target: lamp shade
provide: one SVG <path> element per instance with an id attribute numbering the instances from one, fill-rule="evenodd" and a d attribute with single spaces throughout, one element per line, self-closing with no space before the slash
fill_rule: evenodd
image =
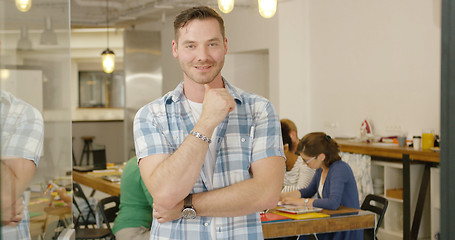
<path id="1" fill-rule="evenodd" d="M 226 14 L 232 11 L 234 7 L 234 0 L 218 0 L 218 7 L 220 10 L 222 12 Z"/>
<path id="2" fill-rule="evenodd" d="M 102 63 L 104 72 L 108 73 L 112 73 L 114 71 L 115 67 L 115 53 L 111 50 L 108 48 L 104 50 L 101 55 L 102 57 Z"/>
<path id="3" fill-rule="evenodd" d="M 30 10 L 32 4 L 32 0 L 15 0 L 16 7 L 19 11 L 24 12 L 26 12 Z"/>
<path id="4" fill-rule="evenodd" d="M 41 35 L 40 42 L 40 44 L 45 45 L 56 45 L 57 43 L 57 36 L 52 27 L 52 21 L 51 17 L 47 16 L 45 19 L 45 29 Z"/>
<path id="5" fill-rule="evenodd" d="M 276 12 L 277 8 L 277 0 L 258 0 L 258 4 L 259 10 L 260 15 L 265 18 L 270 18 L 274 16 Z"/>
<path id="6" fill-rule="evenodd" d="M 27 50 L 31 50 L 32 48 L 32 43 L 28 36 L 28 27 L 26 26 L 22 26 L 21 29 L 21 36 L 19 40 L 18 39 L 17 48 L 18 50 L 22 50 L 26 51 Z"/>

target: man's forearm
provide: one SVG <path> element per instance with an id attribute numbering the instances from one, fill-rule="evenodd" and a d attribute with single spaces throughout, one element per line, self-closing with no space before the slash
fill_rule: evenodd
<path id="1" fill-rule="evenodd" d="M 199 193 L 193 195 L 193 203 L 198 215 L 202 216 L 221 217 L 241 216 L 252 213 L 275 207 L 279 199 L 281 190 L 284 172 L 284 160 L 280 161 L 278 158 L 283 159 L 280 157 L 273 157 L 267 161 L 271 161 L 273 165 L 268 167 L 266 172 L 260 173 L 260 176 L 256 176 L 252 178 L 224 188 L 212 191 Z"/>
<path id="2" fill-rule="evenodd" d="M 27 159 L 19 158 L 9 158 L 1 160 L 1 181 L 2 185 L 1 187 L 2 207 L 5 199 L 5 203 L 9 206 L 17 199 L 18 199 L 28 186 L 33 177 L 36 167 L 33 161 Z"/>
<path id="3" fill-rule="evenodd" d="M 200 139 L 199 139 L 192 135 L 188 135 L 180 147 L 171 155 L 164 159 L 154 167 L 152 161 L 156 161 L 153 156 L 142 159 L 140 163 L 141 174 L 143 177 L 144 182 L 154 199 L 154 202 L 166 206 L 170 208 L 182 200 L 188 195 L 199 177 L 209 144 Z"/>
<path id="4" fill-rule="evenodd" d="M 26 188 L 29 184 L 34 174 L 36 168 L 34 163 L 30 160 L 21 158 L 3 158 L 1 161 L 1 200 L 2 218 L 2 222 L 9 221 L 16 216 L 22 212 L 23 208 L 22 200 L 21 195 Z"/>

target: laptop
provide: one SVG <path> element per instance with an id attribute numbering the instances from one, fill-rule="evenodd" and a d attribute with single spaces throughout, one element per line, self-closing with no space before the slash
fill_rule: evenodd
<path id="1" fill-rule="evenodd" d="M 94 165 L 74 166 L 73 165 L 73 170 L 81 172 L 86 172 L 96 170 L 101 170 L 106 169 L 106 153 L 105 148 L 99 148 L 91 151 L 92 153 L 93 158 L 94 162 Z"/>

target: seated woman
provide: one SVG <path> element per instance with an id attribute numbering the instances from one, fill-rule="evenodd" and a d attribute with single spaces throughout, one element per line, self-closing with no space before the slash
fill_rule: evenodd
<path id="1" fill-rule="evenodd" d="M 308 187 L 295 191 L 281 194 L 281 201 L 282 203 L 313 207 L 318 207 L 333 210 L 337 209 L 341 206 L 359 209 L 359 203 L 357 186 L 351 169 L 348 164 L 342 161 L 339 155 L 339 148 L 337 143 L 329 136 L 321 132 L 313 132 L 304 136 L 298 144 L 297 151 L 308 166 L 316 170 L 312 180 Z M 363 239 L 363 230 L 348 231 L 322 234 L 317 235 L 319 240 L 325 239 L 342 240 L 359 240 Z M 310 198 L 317 194 L 317 199 Z"/>
<path id="2" fill-rule="evenodd" d="M 296 125 L 291 120 L 287 119 L 280 119 L 281 126 L 282 136 L 284 147 L 284 151 L 286 158 L 286 170 L 284 178 L 283 187 L 282 192 L 289 192 L 304 188 L 308 186 L 311 181 L 314 174 L 315 170 L 309 167 L 305 164 L 300 156 L 295 154 L 299 142 Z"/>

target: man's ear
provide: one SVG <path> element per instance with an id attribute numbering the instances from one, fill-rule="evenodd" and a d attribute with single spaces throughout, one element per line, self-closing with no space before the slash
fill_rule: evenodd
<path id="1" fill-rule="evenodd" d="M 178 49 L 177 43 L 174 39 L 172 42 L 172 47 L 173 55 L 176 59 L 178 56 L 177 47 Z"/>

